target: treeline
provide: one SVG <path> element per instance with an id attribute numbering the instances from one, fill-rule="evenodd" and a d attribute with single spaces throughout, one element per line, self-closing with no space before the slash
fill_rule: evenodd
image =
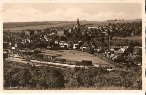
<path id="1" fill-rule="evenodd" d="M 55 68 L 47 66 L 37 66 L 39 67 L 32 66 L 28 64 L 24 64 L 13 62 L 4 61 L 4 88 L 17 87 L 21 87 L 23 88 L 28 87 L 28 89 L 34 88 L 37 89 L 58 89 L 77 88 L 83 87 L 86 88 L 91 88 L 98 89 L 104 87 L 123 87 L 129 89 L 138 89 L 138 90 L 142 89 L 142 79 L 141 74 L 142 76 L 141 70 L 142 69 L 137 67 L 130 71 L 122 71 L 118 70 L 110 72 L 105 69 L 101 67 L 97 68 L 72 68 Z"/>

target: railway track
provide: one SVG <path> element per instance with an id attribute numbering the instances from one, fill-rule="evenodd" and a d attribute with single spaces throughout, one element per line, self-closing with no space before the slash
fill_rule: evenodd
<path id="1" fill-rule="evenodd" d="M 26 64 L 30 64 L 34 66 L 46 66 L 44 65 L 51 67 L 60 68 L 64 68 L 68 67 L 71 68 L 80 67 L 83 68 L 81 67 L 87 68 L 94 67 L 98 67 L 102 65 L 95 64 L 92 66 L 78 66 L 74 65 L 64 64 L 52 62 L 48 62 L 35 60 L 30 60 L 29 62 L 23 59 L 19 58 L 9 57 L 11 58 L 6 59 L 10 61 L 18 62 Z M 111 71 L 115 70 L 122 71 L 129 71 L 131 70 L 127 70 L 120 68 L 115 68 L 115 67 L 111 69 L 109 68 L 106 70 Z"/>

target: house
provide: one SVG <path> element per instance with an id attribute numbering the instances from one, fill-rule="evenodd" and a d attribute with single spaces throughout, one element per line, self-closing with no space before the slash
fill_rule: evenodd
<path id="1" fill-rule="evenodd" d="M 112 48 L 114 52 L 115 53 L 111 53 L 110 58 L 110 59 L 116 61 L 114 60 L 118 61 L 117 60 L 119 61 L 124 60 L 122 59 L 124 55 L 125 57 L 125 54 L 126 50 L 130 47 L 128 46 L 124 46 L 120 48 L 121 47 L 118 47 Z"/>
<path id="2" fill-rule="evenodd" d="M 16 44 L 15 42 L 14 47 L 17 48 L 18 46 L 17 42 Z"/>
<path id="3" fill-rule="evenodd" d="M 8 48 L 8 42 L 3 42 L 3 48 L 6 49 Z"/>
<path id="4" fill-rule="evenodd" d="M 45 42 L 46 41 L 48 41 L 48 39 L 47 35 L 44 35 Z"/>
<path id="5" fill-rule="evenodd" d="M 79 44 L 73 44 L 73 49 L 78 49 L 79 48 Z"/>
<path id="6" fill-rule="evenodd" d="M 30 31 L 26 30 L 24 31 L 25 35 L 30 36 Z"/>
<path id="7" fill-rule="evenodd" d="M 86 46 L 81 46 L 80 49 L 82 51 L 86 51 L 87 46 L 86 48 Z"/>
<path id="8" fill-rule="evenodd" d="M 83 26 L 88 27 L 93 27 L 93 24 L 86 24 Z"/>
<path id="9" fill-rule="evenodd" d="M 64 29 L 58 29 L 57 31 L 57 35 L 60 36 L 64 36 Z"/>
<path id="10" fill-rule="evenodd" d="M 55 44 L 59 44 L 59 41 L 57 40 L 55 40 Z"/>
<path id="11" fill-rule="evenodd" d="M 4 59 L 8 58 L 9 54 L 8 55 L 8 50 L 3 50 L 3 59 L 6 60 Z"/>
<path id="12" fill-rule="evenodd" d="M 135 46 L 133 50 L 133 54 L 138 55 L 142 55 L 142 47 L 136 46 Z"/>
<path id="13" fill-rule="evenodd" d="M 118 50 L 118 52 L 125 53 L 125 52 L 128 48 L 130 46 L 124 46 Z"/>
<path id="14" fill-rule="evenodd" d="M 89 26 L 88 29 L 98 29 L 98 27 Z"/>
<path id="15" fill-rule="evenodd" d="M 59 44 L 62 49 L 68 49 L 69 48 L 69 44 L 64 41 L 60 41 Z"/>

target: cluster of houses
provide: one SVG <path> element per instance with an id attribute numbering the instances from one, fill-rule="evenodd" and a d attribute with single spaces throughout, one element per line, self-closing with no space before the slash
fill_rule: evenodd
<path id="1" fill-rule="evenodd" d="M 138 43 L 138 45 L 129 46 L 129 44 L 128 40 L 122 40 L 114 39 L 115 36 L 119 37 L 120 35 L 121 34 L 127 37 L 131 36 L 140 35 L 142 30 L 141 22 L 124 23 L 112 24 L 110 23 L 105 25 L 95 26 L 91 24 L 80 25 L 79 19 L 77 19 L 77 23 L 71 27 L 67 29 L 62 27 L 53 27 L 45 29 L 28 30 L 16 31 L 4 31 L 4 36 L 3 47 L 5 51 L 6 54 L 6 50 L 11 51 L 9 50 L 14 51 L 26 48 L 33 49 L 37 48 L 44 49 L 51 49 L 55 50 L 62 49 L 66 50 L 69 49 L 80 50 L 84 52 L 88 52 L 92 54 L 96 53 L 100 54 L 104 54 L 104 56 L 112 60 L 116 61 L 117 59 L 122 61 L 131 58 L 131 59 L 135 59 L 138 57 L 136 56 L 141 57 L 141 47 Z M 118 45 L 115 44 L 117 43 Z"/>

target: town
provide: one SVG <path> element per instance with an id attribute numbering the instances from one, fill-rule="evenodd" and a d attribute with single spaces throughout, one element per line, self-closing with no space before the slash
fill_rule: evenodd
<path id="1" fill-rule="evenodd" d="M 88 69 L 95 68 L 102 68 L 108 72 L 117 71 L 128 71 L 132 68 L 141 68 L 142 62 L 142 21 L 140 20 L 127 21 L 123 19 L 121 20 L 109 20 L 102 24 L 95 25 L 91 23 L 82 24 L 82 20 L 81 22 L 78 18 L 77 20 L 73 25 L 66 27 L 50 27 L 42 29 L 37 29 L 15 30 L 4 30 L 3 35 L 3 58 L 4 62 L 15 62 L 22 63 L 26 65 L 29 65 L 33 67 L 48 66 L 51 68 L 57 68 L 62 69 L 73 68 L 71 69 L 82 68 Z"/>

